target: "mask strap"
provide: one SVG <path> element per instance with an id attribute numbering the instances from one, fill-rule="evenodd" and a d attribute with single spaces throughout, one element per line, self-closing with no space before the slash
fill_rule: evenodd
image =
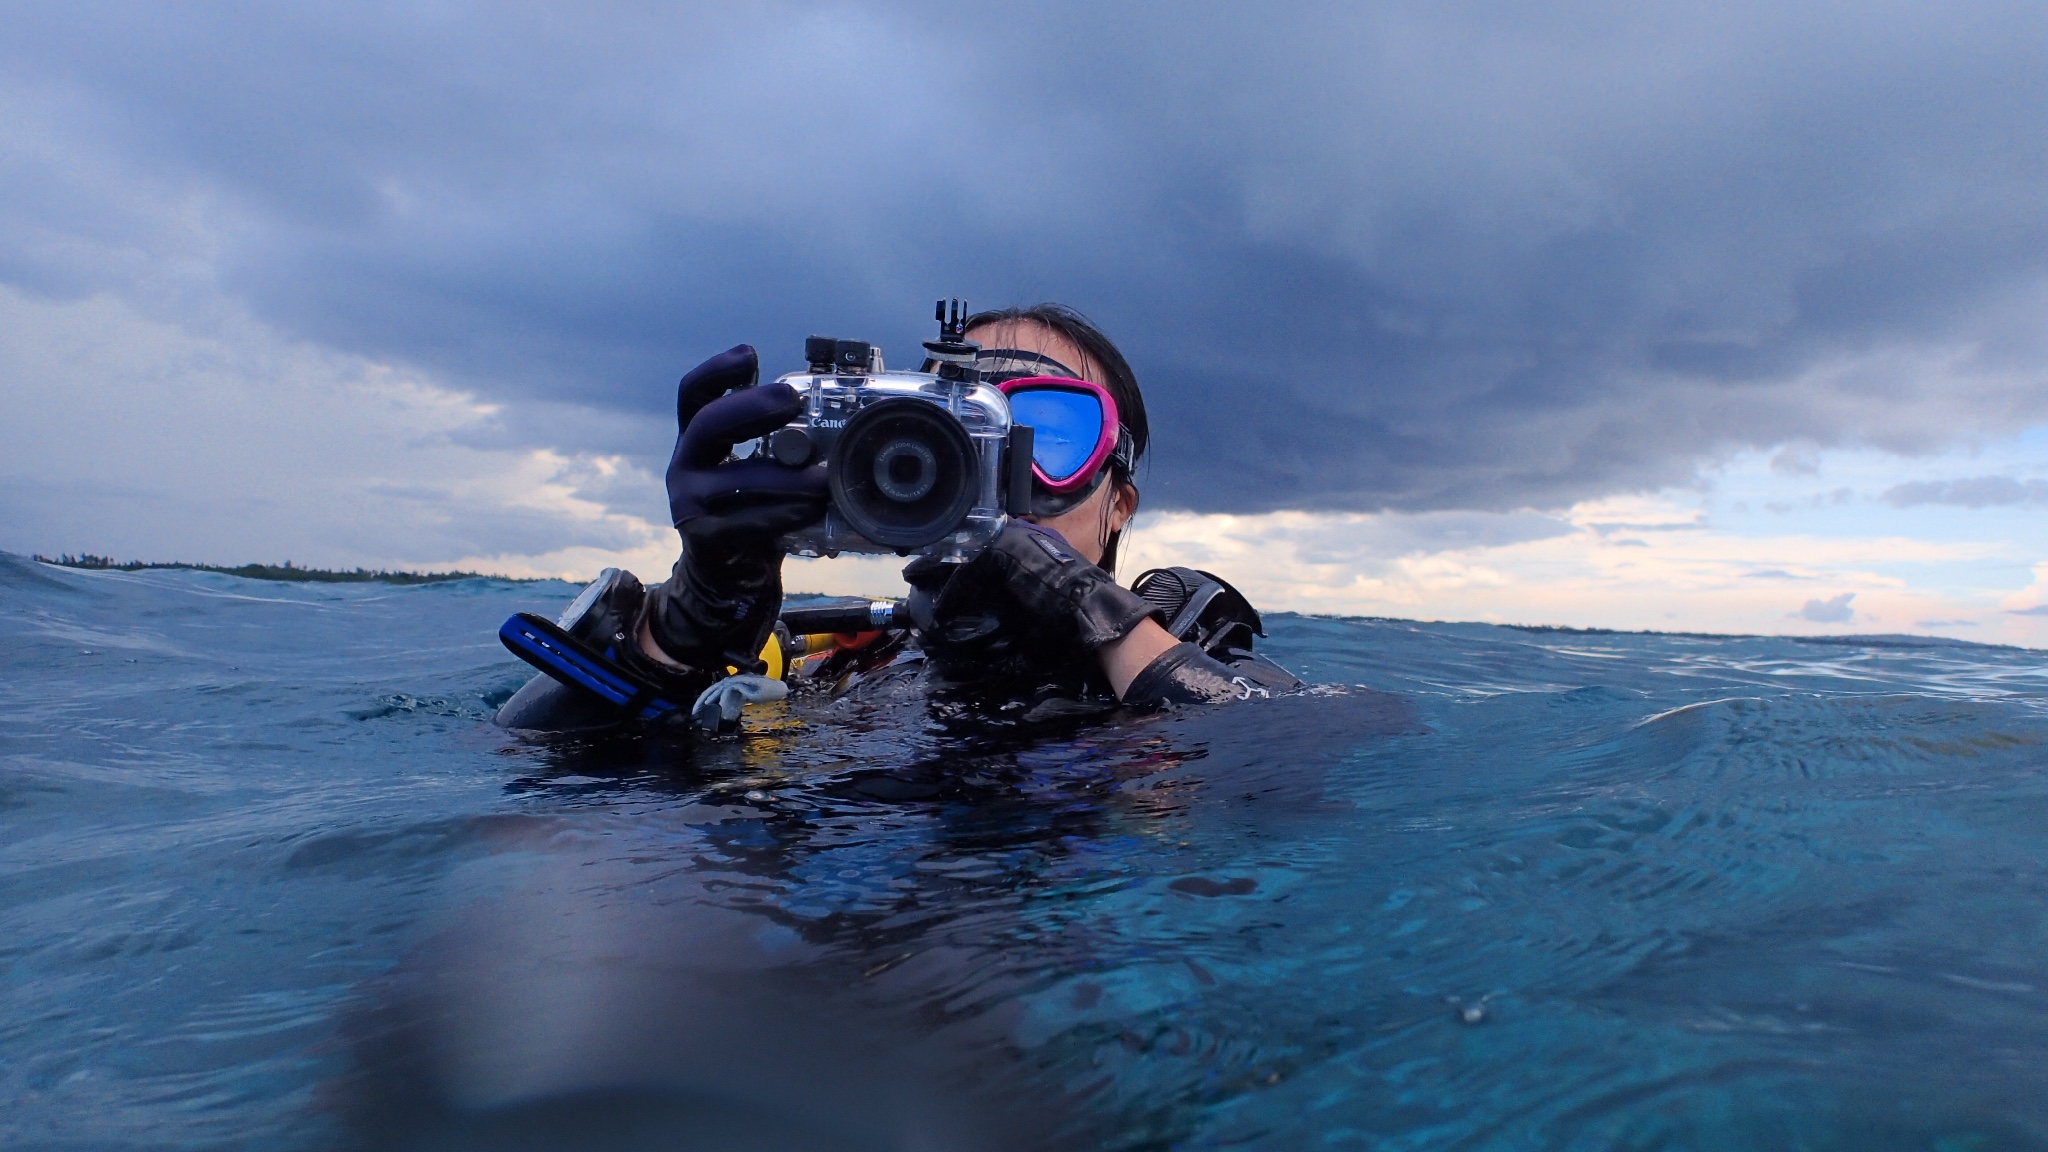
<path id="1" fill-rule="evenodd" d="M 1019 349 L 996 348 L 980 350 L 976 355 L 976 364 L 990 383 L 1028 376 L 1045 375 L 1079 378 L 1078 373 L 1055 359 L 1040 353 Z M 920 370 L 930 372 L 937 366 L 937 360 L 927 359 Z"/>
<path id="2" fill-rule="evenodd" d="M 1057 369 L 1057 372 L 1041 372 L 1035 374 L 1046 375 L 1057 375 L 1072 378 L 1079 378 L 1075 371 L 1053 358 L 1040 353 L 1023 350 L 998 348 L 980 350 L 976 356 L 977 362 L 988 361 L 1012 361 Z"/>

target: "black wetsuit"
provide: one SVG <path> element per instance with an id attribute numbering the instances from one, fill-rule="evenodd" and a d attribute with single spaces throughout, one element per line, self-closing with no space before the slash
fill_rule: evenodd
<path id="1" fill-rule="evenodd" d="M 901 614 L 908 622 L 862 650 L 842 652 L 791 685 L 799 691 L 834 693 L 916 688 L 953 707 L 1019 720 L 1105 713 L 1118 708 L 1219 704 L 1258 699 L 1301 686 L 1299 679 L 1253 650 L 1262 622 L 1244 597 L 1218 577 L 1184 568 L 1154 570 L 1140 577 L 1134 588 L 1150 615 L 1182 642 L 1150 663 L 1118 698 L 1102 671 L 1100 657 L 1066 631 L 1049 627 L 969 566 L 915 561 L 904 572 L 912 590 Z M 668 580 L 643 590 L 628 574 L 616 589 L 604 630 L 624 642 L 643 615 L 658 646 L 692 668 L 680 672 L 645 658 L 632 643 L 615 644 L 622 662 L 663 687 L 671 699 L 689 701 L 719 677 L 696 669 L 723 666 L 758 671 L 756 658 L 773 630 L 782 596 L 778 572 L 762 570 L 744 597 L 712 596 L 681 559 Z M 498 722 L 509 727 L 543 729 L 594 727 L 620 719 L 596 703 L 539 676 L 501 709 Z"/>

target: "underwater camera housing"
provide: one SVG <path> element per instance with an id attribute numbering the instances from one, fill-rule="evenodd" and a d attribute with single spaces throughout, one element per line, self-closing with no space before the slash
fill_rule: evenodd
<path id="1" fill-rule="evenodd" d="M 782 546 L 796 556 L 835 556 L 841 553 L 928 555 L 944 560 L 965 560 L 992 540 L 1010 516 L 1030 511 L 1032 428 L 1014 424 L 1006 396 L 982 378 L 974 363 L 978 346 L 964 339 L 966 312 L 963 301 L 938 302 L 939 339 L 922 344 L 936 372 L 887 371 L 879 349 L 865 342 L 813 336 L 805 344 L 806 370 L 779 377 L 805 400 L 801 416 L 762 439 L 752 455 L 795 467 L 825 460 L 831 506 L 820 523 L 784 536 Z"/>

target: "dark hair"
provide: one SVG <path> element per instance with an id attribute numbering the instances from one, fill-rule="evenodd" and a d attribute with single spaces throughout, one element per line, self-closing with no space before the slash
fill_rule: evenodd
<path id="1" fill-rule="evenodd" d="M 1100 381 L 1114 399 L 1121 424 L 1131 437 L 1133 465 L 1145 455 L 1149 440 L 1149 427 L 1142 394 L 1132 368 L 1113 342 L 1085 315 L 1066 305 L 1048 302 L 1027 306 L 1015 306 L 972 314 L 965 323 L 968 330 L 987 324 L 1033 322 L 1048 328 L 1079 348 L 1101 369 L 1106 379 Z M 1108 534 L 1100 566 L 1113 575 L 1116 571 L 1122 531 Z M 1125 474 L 1121 482 L 1130 483 L 1136 478 Z M 1074 371 L 1086 371 L 1085 366 L 1073 365 Z"/>
<path id="2" fill-rule="evenodd" d="M 1131 434 L 1135 461 L 1147 452 L 1149 429 L 1142 395 L 1134 373 L 1117 347 L 1095 324 L 1079 311 L 1061 304 L 1047 302 L 1028 306 L 1017 306 L 975 313 L 965 322 L 968 329 L 984 325 L 1023 322 L 1034 322 L 1052 330 L 1079 348 L 1101 368 L 1106 378 L 1102 382 L 1116 403 L 1121 425 Z M 1083 366 L 1074 365 L 1076 371 L 1085 370 Z"/>

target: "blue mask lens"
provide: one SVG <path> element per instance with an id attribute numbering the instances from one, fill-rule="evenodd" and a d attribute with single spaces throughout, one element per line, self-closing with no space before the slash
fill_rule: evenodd
<path id="1" fill-rule="evenodd" d="M 1052 481 L 1065 481 L 1085 466 L 1101 438 L 1103 425 L 1103 409 L 1097 397 L 1089 393 L 1041 387 L 1011 394 L 1009 402 L 1016 422 L 1028 425 L 1034 429 L 1033 460 L 1040 470 Z"/>

